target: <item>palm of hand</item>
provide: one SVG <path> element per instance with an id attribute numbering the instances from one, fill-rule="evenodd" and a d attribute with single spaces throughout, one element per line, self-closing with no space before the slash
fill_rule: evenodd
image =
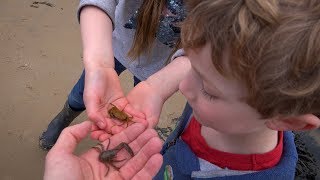
<path id="1" fill-rule="evenodd" d="M 67 128 L 62 134 L 57 143 L 49 152 L 46 158 L 46 164 L 45 179 L 57 179 L 58 177 L 66 179 L 75 179 L 79 180 L 84 179 L 141 179 L 151 179 L 157 172 L 160 168 L 162 161 L 162 157 L 159 153 L 162 143 L 154 130 L 150 129 L 145 130 L 145 126 L 139 123 L 134 124 L 124 131 L 118 134 L 113 136 L 108 140 L 102 143 L 105 147 L 109 146 L 107 150 L 112 150 L 120 144 L 124 142 L 128 144 L 132 150 L 133 156 L 123 149 L 120 148 L 115 155 L 114 160 L 124 160 L 119 162 L 110 162 L 118 168 L 113 168 L 111 164 L 101 162 L 98 157 L 100 153 L 93 148 L 78 157 L 73 152 L 77 142 L 85 137 L 86 133 L 89 130 L 88 123 L 82 123 L 82 124 Z"/>
<path id="2" fill-rule="evenodd" d="M 121 88 L 119 79 L 117 74 L 113 68 L 105 68 L 97 67 L 92 71 L 86 71 L 85 82 L 85 87 L 83 97 L 84 97 L 84 101 L 89 119 L 95 123 L 102 129 L 106 128 L 108 125 L 106 120 L 109 103 L 113 103 L 119 106 L 124 107 L 128 103 L 124 96 L 123 92 Z"/>
<path id="3" fill-rule="evenodd" d="M 138 122 L 144 120 L 144 116 L 138 113 L 133 115 L 125 110 L 124 109 L 127 107 L 128 103 L 121 88 L 120 82 L 117 74 L 113 68 L 105 68 L 97 67 L 92 71 L 86 71 L 85 85 L 84 94 L 84 100 L 87 111 L 88 116 L 90 120 L 94 122 L 97 126 L 92 130 L 104 130 L 106 133 L 104 139 L 108 138 L 112 134 L 117 133 L 123 130 L 126 126 L 118 126 L 123 123 L 109 117 L 108 111 L 111 107 L 110 106 L 111 103 L 118 107 L 121 110 L 124 110 L 128 115 L 133 117 L 132 121 Z M 99 131 L 96 133 L 101 134 L 101 132 Z M 92 136 L 95 137 L 95 135 Z"/>
<path id="4" fill-rule="evenodd" d="M 100 162 L 98 159 L 99 154 L 98 152 L 92 149 L 78 158 L 76 157 L 79 163 L 79 172 L 84 175 L 82 176 L 88 176 L 83 179 L 87 179 L 89 174 L 89 179 L 127 179 L 127 177 L 131 175 L 125 171 L 125 167 L 122 168 L 129 159 L 119 163 L 116 163 L 110 162 L 110 164 L 106 162 L 107 163 Z M 119 156 L 115 159 L 119 159 L 124 157 L 125 156 L 123 152 L 120 152 L 116 155 Z M 119 169 L 115 169 L 111 166 L 113 165 L 117 167 L 121 167 Z"/>
<path id="5" fill-rule="evenodd" d="M 147 124 L 147 121 L 145 120 L 145 116 L 142 112 L 138 111 L 131 107 L 126 98 L 122 97 L 113 102 L 111 102 L 108 107 L 105 103 L 102 107 L 98 110 L 102 112 L 99 113 L 103 114 L 104 118 L 104 122 L 106 122 L 106 128 L 102 129 L 97 126 L 98 125 L 93 125 L 93 126 L 91 134 L 91 138 L 94 139 L 101 141 L 104 141 L 111 137 L 114 134 L 118 134 L 129 126 L 136 122 Z M 120 120 L 114 117 L 109 116 L 111 115 L 108 112 L 114 105 L 118 110 L 127 115 L 128 119 L 124 120 Z"/>
<path id="6" fill-rule="evenodd" d="M 129 102 L 129 106 L 127 106 L 125 110 L 135 113 L 135 112 L 139 112 L 145 115 L 145 119 L 146 119 L 148 123 L 150 128 L 153 128 L 158 122 L 163 104 L 164 103 L 162 99 L 154 91 L 149 85 L 149 84 L 144 81 L 140 83 L 130 91 L 126 98 L 127 98 L 128 102 Z"/>
<path id="7" fill-rule="evenodd" d="M 144 133 L 136 138 L 134 130 L 131 132 L 133 133 L 130 138 L 128 133 L 124 133 L 122 132 L 116 135 L 116 139 L 114 136 L 107 140 L 103 142 L 103 151 L 107 150 L 116 152 L 116 155 L 113 159 L 109 159 L 103 162 L 97 161 L 98 157 L 101 152 L 92 149 L 86 153 L 82 155 L 79 161 L 81 165 L 81 158 L 83 158 L 83 167 L 85 167 L 81 169 L 86 169 L 90 166 L 92 169 L 92 174 L 95 180 L 96 179 L 151 179 L 161 166 L 162 157 L 159 154 L 155 155 L 154 154 L 158 153 L 161 148 L 162 144 L 155 131 L 151 129 L 149 129 L 143 132 Z M 132 141 L 129 145 L 132 152 L 130 152 L 124 148 L 116 149 L 121 142 Z M 148 170 L 146 171 L 141 171 L 141 169 Z"/>
<path id="8" fill-rule="evenodd" d="M 136 122 L 148 123 L 151 128 L 157 124 L 161 112 L 163 101 L 159 98 L 157 94 L 153 93 L 153 90 L 149 87 L 147 83 L 141 82 L 132 90 L 129 93 L 126 98 L 121 98 L 113 102 L 112 103 L 129 115 L 133 117 L 133 121 Z M 91 137 L 100 141 L 103 141 L 109 138 L 112 134 L 116 134 L 120 132 L 127 127 L 126 123 L 121 126 L 115 126 L 116 123 L 118 125 L 123 123 L 117 120 L 106 118 L 106 121 L 108 124 L 106 129 L 103 129 L 96 127 L 92 129 Z M 104 112 L 107 112 L 107 108 L 105 108 Z M 109 116 L 108 114 L 104 116 Z"/>

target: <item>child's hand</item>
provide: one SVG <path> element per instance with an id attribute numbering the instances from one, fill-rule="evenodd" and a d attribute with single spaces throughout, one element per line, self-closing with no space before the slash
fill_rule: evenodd
<path id="1" fill-rule="evenodd" d="M 140 112 L 144 114 L 146 119 L 149 124 L 149 127 L 152 128 L 158 123 L 162 108 L 164 101 L 156 92 L 146 81 L 142 81 L 136 86 L 131 90 L 127 96 L 127 99 L 129 103 L 129 106 L 126 106 L 125 110 L 129 112 L 132 112 L 133 115 L 138 116 L 141 114 L 134 114 Z"/>
<path id="2" fill-rule="evenodd" d="M 89 119 L 95 123 L 100 129 L 108 128 L 109 124 L 113 124 L 111 122 L 106 120 L 108 108 L 110 103 L 114 103 L 124 107 L 128 103 L 124 96 L 123 92 L 121 88 L 118 76 L 114 69 L 108 68 L 94 67 L 96 68 L 86 69 L 85 81 L 84 98 L 86 109 Z"/>
<path id="3" fill-rule="evenodd" d="M 127 99 L 122 98 L 110 104 L 110 107 L 108 107 L 108 110 L 104 110 L 104 114 L 107 114 L 104 119 L 107 124 L 106 128 L 104 129 L 99 128 L 96 124 L 92 125 L 91 134 L 91 138 L 95 140 L 104 141 L 112 136 L 121 132 L 128 127 L 135 123 L 141 123 L 145 125 L 147 128 L 148 124 L 149 123 L 145 120 L 145 116 L 142 112 L 137 111 L 133 108 L 129 107 L 131 105 L 129 104 L 120 103 Z"/>
<path id="4" fill-rule="evenodd" d="M 135 110 L 144 113 L 145 117 L 149 124 L 149 128 L 152 128 L 156 126 L 158 122 L 164 102 L 174 93 L 178 90 L 179 84 L 184 77 L 191 68 L 191 66 L 188 57 L 182 56 L 175 59 L 175 60 L 159 71 L 151 76 L 145 81 L 141 82 L 131 90 L 127 96 L 127 100 L 130 105 L 125 108 L 126 111 L 131 112 L 131 107 Z"/>
<path id="5" fill-rule="evenodd" d="M 108 134 L 104 137 L 109 137 L 113 134 L 117 134 L 133 122 L 145 122 L 143 114 L 138 112 L 134 112 L 134 116 L 124 110 L 127 105 L 128 107 L 128 102 L 123 93 L 120 84 L 118 76 L 114 69 L 108 68 L 94 67 L 93 70 L 86 70 L 85 82 L 84 99 L 85 105 L 87 109 L 87 113 L 89 118 L 96 126 L 95 133 L 91 136 L 95 139 L 99 139 L 100 134 Z M 112 118 L 108 112 L 113 106 L 115 106 L 122 111 L 128 115 L 128 119 L 120 121 L 114 118 Z"/>
<path id="6" fill-rule="evenodd" d="M 109 138 L 114 134 L 116 134 L 120 132 L 128 126 L 135 122 L 138 122 L 146 124 L 152 129 L 158 122 L 163 104 L 164 101 L 160 98 L 158 94 L 154 91 L 152 89 L 146 81 L 142 81 L 135 87 L 130 91 L 126 98 L 121 98 L 116 101 L 111 103 L 114 105 L 121 111 L 127 114 L 130 118 L 122 122 L 118 120 L 107 118 L 105 118 L 107 123 L 107 128 L 102 129 L 97 126 L 93 126 L 91 134 L 91 138 L 96 140 L 103 141 Z M 107 112 L 106 108 L 104 111 Z M 104 115 L 106 116 L 111 117 L 108 115 Z M 112 105 L 108 108 L 110 109 Z"/>

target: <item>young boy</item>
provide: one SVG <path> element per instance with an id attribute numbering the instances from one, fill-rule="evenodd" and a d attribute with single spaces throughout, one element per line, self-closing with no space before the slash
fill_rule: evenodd
<path id="1" fill-rule="evenodd" d="M 197 6 L 192 10 L 182 26 L 182 45 L 190 61 L 191 66 L 186 75 L 181 72 L 181 77 L 177 76 L 177 71 L 184 71 L 175 60 L 164 69 L 140 84 L 134 92 L 128 95 L 129 103 L 131 96 L 138 94 L 138 88 L 157 91 L 158 99 L 153 95 L 148 96 L 147 91 L 141 91 L 145 96 L 158 102 L 164 102 L 173 91 L 172 84 L 165 84 L 162 80 L 168 77 L 175 79 L 184 78 L 179 84 L 179 90 L 187 99 L 190 106 L 184 115 L 175 131 L 168 138 L 162 151 L 164 160 L 162 167 L 155 179 L 196 179 L 200 178 L 233 179 L 294 179 L 297 155 L 291 130 L 310 130 L 320 126 L 320 101 L 320 0 L 297 1 L 275 0 L 256 1 L 252 0 L 243 1 L 227 0 L 203 0 L 198 2 L 193 1 Z M 181 61 L 184 67 L 188 67 L 187 62 Z"/>

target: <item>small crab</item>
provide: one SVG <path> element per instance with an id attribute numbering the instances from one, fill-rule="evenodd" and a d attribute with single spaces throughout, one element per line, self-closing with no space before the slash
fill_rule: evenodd
<path id="1" fill-rule="evenodd" d="M 100 153 L 98 158 L 100 162 L 104 163 L 106 165 L 107 169 L 105 176 L 108 174 L 109 168 L 108 164 L 112 166 L 114 169 L 118 170 L 120 169 L 113 164 L 115 162 L 121 162 L 127 159 L 117 160 L 115 160 L 117 153 L 124 148 L 130 155 L 132 158 L 134 155 L 133 150 L 131 149 L 127 143 L 123 142 L 118 145 L 114 148 L 109 150 L 108 148 L 110 144 L 110 140 L 109 138 L 109 142 L 106 148 L 105 148 L 103 144 L 99 143 L 98 142 L 98 146 L 92 147 L 95 149 Z"/>
<path id="2" fill-rule="evenodd" d="M 124 124 L 125 123 L 127 123 L 127 126 L 125 127 L 128 127 L 128 122 L 129 124 L 130 120 L 131 122 L 133 117 L 131 117 L 124 112 L 119 109 L 114 105 L 111 102 L 112 107 L 113 106 L 112 108 L 108 110 L 108 113 L 110 117 L 121 121 L 123 122 L 120 126 Z M 111 129 L 113 127 L 112 125 Z"/>

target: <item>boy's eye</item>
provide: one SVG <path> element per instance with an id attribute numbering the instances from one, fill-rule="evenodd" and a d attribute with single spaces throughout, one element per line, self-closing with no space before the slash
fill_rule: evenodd
<path id="1" fill-rule="evenodd" d="M 204 88 L 202 86 L 201 91 L 204 96 L 210 100 L 216 99 L 217 97 L 210 94 L 206 92 Z"/>

